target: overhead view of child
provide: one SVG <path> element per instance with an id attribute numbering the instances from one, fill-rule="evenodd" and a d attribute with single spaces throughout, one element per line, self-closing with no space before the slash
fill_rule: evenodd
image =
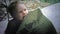
<path id="1" fill-rule="evenodd" d="M 7 28 L 6 27 L 5 34 L 57 34 L 55 29 L 52 23 L 41 13 L 41 11 L 38 9 L 34 11 L 32 11 L 28 13 L 28 11 L 25 5 L 19 2 L 19 1 L 16 1 L 10 4 L 7 9 L 9 13 L 11 14 L 12 17 L 14 18 L 8 22 Z M 26 18 L 25 21 L 24 21 L 24 18 Z M 33 17 L 31 17 L 31 14 Z M 23 25 L 23 23 L 25 24 Z M 25 17 L 25 16 L 27 16 Z M 39 18 L 38 18 L 39 17 Z M 24 21 L 24 22 L 23 22 Z"/>

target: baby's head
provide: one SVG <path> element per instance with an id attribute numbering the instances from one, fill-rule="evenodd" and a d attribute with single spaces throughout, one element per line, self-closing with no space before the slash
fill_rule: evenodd
<path id="1" fill-rule="evenodd" d="M 18 1 L 11 3 L 7 9 L 8 9 L 8 11 L 14 19 L 20 20 L 24 19 L 22 18 L 28 14 L 28 10 L 27 10 L 26 6 Z"/>

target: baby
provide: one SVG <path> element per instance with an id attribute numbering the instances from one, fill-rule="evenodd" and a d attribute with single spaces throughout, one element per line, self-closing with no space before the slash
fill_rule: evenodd
<path id="1" fill-rule="evenodd" d="M 28 11 L 25 5 L 21 3 L 18 1 L 11 3 L 7 9 L 9 13 L 10 13 L 13 18 L 13 19 L 9 21 L 6 29 L 5 34 L 16 34 L 16 32 L 19 26 L 22 22 L 24 18 L 28 13 Z"/>

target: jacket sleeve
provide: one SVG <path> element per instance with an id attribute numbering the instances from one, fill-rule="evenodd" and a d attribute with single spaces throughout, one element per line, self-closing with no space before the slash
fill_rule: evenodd
<path id="1" fill-rule="evenodd" d="M 57 34 L 56 30 L 53 25 L 54 24 L 50 24 L 48 27 L 48 32 L 46 33 L 53 34 Z"/>

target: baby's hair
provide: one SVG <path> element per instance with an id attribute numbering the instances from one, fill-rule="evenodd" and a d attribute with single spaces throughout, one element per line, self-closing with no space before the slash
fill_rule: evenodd
<path id="1" fill-rule="evenodd" d="M 8 12 L 12 15 L 14 11 L 15 10 L 17 5 L 16 6 L 17 2 L 17 1 L 13 2 L 7 7 L 7 12 Z"/>

